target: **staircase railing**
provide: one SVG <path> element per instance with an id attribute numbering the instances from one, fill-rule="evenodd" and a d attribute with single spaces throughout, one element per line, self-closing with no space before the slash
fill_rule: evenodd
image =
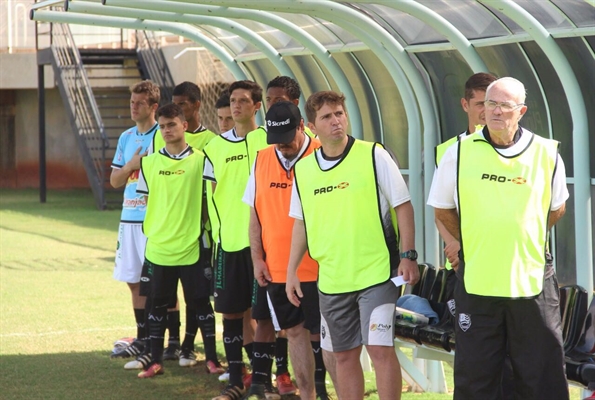
<path id="1" fill-rule="evenodd" d="M 137 50 L 142 72 L 146 75 L 145 79 L 150 79 L 160 86 L 161 96 L 160 105 L 167 104 L 171 102 L 172 95 L 175 84 L 160 46 L 155 34 L 151 31 L 136 31 L 137 43 Z"/>
<path id="2" fill-rule="evenodd" d="M 81 61 L 80 55 L 73 38 L 68 25 L 60 23 L 53 23 L 51 32 L 52 40 L 51 48 L 53 56 L 52 64 L 62 99 L 68 102 L 66 106 L 73 130 L 76 134 L 79 147 L 89 182 L 93 192 L 97 207 L 103 210 L 106 206 L 104 188 L 107 167 L 106 162 L 106 149 L 109 148 L 109 143 L 95 98 L 87 75 Z"/>

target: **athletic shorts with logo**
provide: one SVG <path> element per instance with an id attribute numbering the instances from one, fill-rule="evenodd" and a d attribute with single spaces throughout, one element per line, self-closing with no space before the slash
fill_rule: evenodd
<path id="1" fill-rule="evenodd" d="M 361 345 L 394 346 L 394 333 L 395 305 L 399 295 L 399 289 L 390 281 L 358 291 L 349 293 L 331 295 L 319 293 L 321 317 L 321 347 L 328 351 L 344 351 L 356 348 Z"/>
<path id="2" fill-rule="evenodd" d="M 321 321 L 319 303 L 319 294 L 317 286 L 317 282 L 303 282 L 300 284 L 303 296 L 300 300 L 300 306 L 296 307 L 288 300 L 286 292 L 286 283 L 271 283 L 266 287 L 267 291 L 268 303 L 275 330 L 288 329 L 296 326 L 303 322 L 304 328 L 309 330 L 311 334 L 315 334 L 320 333 L 320 323 Z"/>
<path id="3" fill-rule="evenodd" d="M 252 318 L 256 320 L 260 320 L 271 319 L 271 313 L 268 302 L 267 297 L 267 287 L 261 287 L 258 283 L 256 279 L 253 279 L 251 314 Z"/>
<path id="4" fill-rule="evenodd" d="M 178 280 L 181 282 L 186 304 L 191 304 L 196 300 L 205 297 L 209 297 L 210 293 L 212 276 L 212 270 L 209 263 L 202 262 L 201 259 L 194 264 L 186 266 L 162 266 L 152 263 L 148 260 L 145 260 L 141 280 L 140 295 L 155 298 L 160 298 L 168 296 L 173 292 L 173 297 L 168 300 L 170 307 L 175 307 L 177 300 L 177 290 Z"/>
<path id="5" fill-rule="evenodd" d="M 142 230 L 142 223 L 129 223 L 121 222 L 119 225 L 118 238 L 113 276 L 116 280 L 128 283 L 137 283 L 140 281 L 147 239 Z"/>
<path id="6" fill-rule="evenodd" d="M 252 301 L 252 293 L 254 278 L 253 266 L 249 247 L 236 252 L 227 252 L 222 249 L 221 246 L 217 246 L 217 255 L 215 260 L 214 273 L 214 308 L 216 312 L 228 314 L 243 313 L 251 307 Z"/>

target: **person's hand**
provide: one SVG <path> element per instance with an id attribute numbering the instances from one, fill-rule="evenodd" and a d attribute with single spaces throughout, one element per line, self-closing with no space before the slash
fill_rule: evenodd
<path id="1" fill-rule="evenodd" d="M 404 281 L 410 285 L 414 285 L 418 282 L 420 277 L 418 265 L 416 261 L 405 258 L 401 259 L 397 272 L 398 276 L 403 276 Z"/>
<path id="2" fill-rule="evenodd" d="M 146 156 L 148 154 L 148 150 L 143 153 L 140 153 L 142 149 L 141 145 L 136 151 L 130 161 L 127 163 L 130 168 L 134 171 L 139 170 L 141 166 L 140 163 L 141 158 Z"/>
<path id="3" fill-rule="evenodd" d="M 445 255 L 448 260 L 451 264 L 453 269 L 457 271 L 459 263 L 460 242 L 456 240 L 453 240 L 447 244 L 444 249 Z"/>
<path id="4" fill-rule="evenodd" d="M 288 299 L 294 306 L 299 307 L 300 305 L 300 299 L 304 296 L 301 290 L 300 281 L 296 274 L 292 274 L 290 277 L 289 273 L 287 277 L 286 288 L 286 292 Z"/>
<path id="5" fill-rule="evenodd" d="M 272 281 L 268 267 L 265 261 L 263 259 L 254 261 L 253 260 L 254 276 L 260 286 L 264 287 L 268 285 L 268 283 Z"/>

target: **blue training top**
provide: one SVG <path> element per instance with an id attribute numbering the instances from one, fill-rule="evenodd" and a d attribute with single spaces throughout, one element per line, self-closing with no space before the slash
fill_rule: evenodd
<path id="1" fill-rule="evenodd" d="M 152 142 L 154 136 L 158 129 L 157 122 L 150 130 L 144 133 L 139 133 L 137 127 L 133 127 L 122 133 L 118 141 L 117 148 L 112 163 L 112 168 L 122 168 L 127 162 L 131 160 L 138 148 L 141 147 L 140 154 L 146 152 Z M 147 203 L 146 199 L 146 195 L 139 194 L 136 192 L 139 174 L 139 170 L 132 172 L 127 181 L 124 192 L 121 218 L 121 222 L 140 223 L 144 221 Z"/>

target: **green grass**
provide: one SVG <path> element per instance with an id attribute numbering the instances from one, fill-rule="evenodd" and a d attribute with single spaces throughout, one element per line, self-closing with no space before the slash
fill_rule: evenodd
<path id="1" fill-rule="evenodd" d="M 120 211 L 96 211 L 90 191 L 49 191 L 46 204 L 40 204 L 37 192 L 32 190 L 0 190 L 0 399 L 189 399 L 209 399 L 217 394 L 222 386 L 216 377 L 206 374 L 202 360 L 196 368 L 185 369 L 172 362 L 165 362 L 165 376 L 149 380 L 138 380 L 135 372 L 123 370 L 124 361 L 109 359 L 113 341 L 121 337 L 133 335 L 135 331 L 129 293 L 125 285 L 111 278 Z M 403 399 L 440 400 L 450 399 L 453 394 L 404 393 Z M 374 373 L 366 373 L 366 399 L 376 399 Z M 452 388 L 452 370 L 446 366 L 448 388 Z M 580 399 L 579 390 L 573 389 L 572 399 Z M 218 348 L 223 360 L 223 346 L 219 341 Z M 196 348 L 201 351 L 199 339 Z M 205 359 L 200 353 L 199 360 Z"/>

